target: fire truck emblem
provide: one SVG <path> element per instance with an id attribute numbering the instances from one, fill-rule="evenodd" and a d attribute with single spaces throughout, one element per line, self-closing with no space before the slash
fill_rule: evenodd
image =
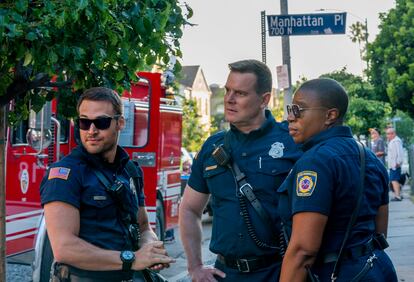
<path id="1" fill-rule="evenodd" d="M 29 174 L 27 170 L 28 169 L 24 169 L 21 173 L 20 182 L 21 190 L 23 194 L 26 194 L 28 190 L 29 182 Z"/>
<path id="2" fill-rule="evenodd" d="M 130 188 L 134 195 L 138 194 L 137 193 L 134 181 L 132 177 L 130 179 Z"/>
<path id="3" fill-rule="evenodd" d="M 283 155 L 284 144 L 279 142 L 276 142 L 271 145 L 271 148 L 269 152 L 269 156 L 271 156 L 273 158 L 281 158 Z"/>

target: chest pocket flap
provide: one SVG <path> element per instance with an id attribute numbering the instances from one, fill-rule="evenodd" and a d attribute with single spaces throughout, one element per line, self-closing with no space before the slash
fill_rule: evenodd
<path id="1" fill-rule="evenodd" d="M 269 156 L 264 156 L 257 158 L 257 172 L 268 175 L 279 175 L 288 174 L 293 165 L 289 160 L 283 159 L 276 159 L 272 158 Z"/>

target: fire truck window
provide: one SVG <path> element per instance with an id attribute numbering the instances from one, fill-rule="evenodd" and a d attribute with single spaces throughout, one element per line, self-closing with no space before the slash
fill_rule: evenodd
<path id="1" fill-rule="evenodd" d="M 142 147 L 146 145 L 148 140 L 148 109 L 139 108 L 135 108 L 135 123 L 133 140 L 134 142 L 134 146 Z"/>
<path id="2" fill-rule="evenodd" d="M 27 144 L 26 133 L 27 135 L 28 127 L 28 120 L 23 120 L 25 121 L 22 121 L 12 128 L 12 143 L 13 145 L 18 144 Z"/>
<path id="3" fill-rule="evenodd" d="M 70 122 L 69 120 L 62 117 L 58 117 L 58 119 L 60 123 L 61 127 L 60 134 L 60 143 L 67 143 L 68 141 L 69 132 L 70 128 Z"/>
<path id="4" fill-rule="evenodd" d="M 142 147 L 147 144 L 148 136 L 148 105 L 145 103 L 137 103 L 129 101 L 123 101 L 124 107 L 124 111 L 125 125 L 124 129 L 120 133 L 119 143 L 121 146 L 132 147 Z"/>

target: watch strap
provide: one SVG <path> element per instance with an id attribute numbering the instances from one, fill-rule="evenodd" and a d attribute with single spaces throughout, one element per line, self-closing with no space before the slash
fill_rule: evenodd
<path id="1" fill-rule="evenodd" d="M 135 253 L 134 255 L 132 251 L 121 251 L 120 256 L 122 263 L 122 271 L 130 271 L 133 263 L 135 260 Z M 124 255 L 125 252 L 131 252 L 133 255 L 131 259 L 126 259 Z"/>

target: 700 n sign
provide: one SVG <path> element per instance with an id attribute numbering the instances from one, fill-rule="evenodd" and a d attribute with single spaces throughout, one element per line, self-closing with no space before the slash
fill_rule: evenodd
<path id="1" fill-rule="evenodd" d="M 311 35 L 334 34 L 344 34 L 346 26 L 346 12 L 341 13 L 333 13 L 311 14 L 282 15 L 271 15 L 267 16 L 269 36 L 279 36 L 302 35 Z"/>

